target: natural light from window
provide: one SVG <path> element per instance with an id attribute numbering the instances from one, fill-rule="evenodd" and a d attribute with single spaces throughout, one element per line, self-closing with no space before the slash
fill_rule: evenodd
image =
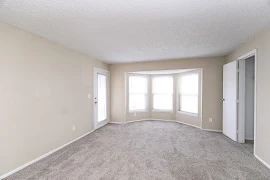
<path id="1" fill-rule="evenodd" d="M 147 76 L 129 76 L 129 111 L 140 111 L 147 110 Z"/>
<path id="2" fill-rule="evenodd" d="M 154 76 L 152 80 L 152 84 L 153 102 L 153 110 L 159 110 L 172 111 L 173 109 L 173 76 Z"/>
<path id="3" fill-rule="evenodd" d="M 106 96 L 107 98 L 106 94 L 107 92 L 106 81 L 107 83 L 106 79 L 106 76 L 101 74 L 98 74 L 98 122 L 100 122 L 106 119 L 107 117 L 107 105 L 106 101 L 107 103 Z"/>
<path id="4" fill-rule="evenodd" d="M 198 101 L 199 83 L 199 74 L 197 73 L 188 73 L 190 74 L 186 74 L 180 75 L 179 82 L 179 101 L 180 111 L 189 113 L 198 114 Z"/>

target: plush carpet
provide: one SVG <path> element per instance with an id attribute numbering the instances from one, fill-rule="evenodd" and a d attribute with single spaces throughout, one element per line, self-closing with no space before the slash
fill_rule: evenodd
<path id="1" fill-rule="evenodd" d="M 270 171 L 252 155 L 252 145 L 242 145 L 234 142 L 220 133 L 210 132 L 203 131 L 186 125 L 172 122 L 150 121 L 143 122 L 130 123 L 121 125 L 109 124 L 101 128 L 44 159 L 22 170 L 5 179 L 8 180 L 14 179 L 19 180 L 104 180 L 228 180 L 232 179 L 243 180 L 270 180 Z"/>

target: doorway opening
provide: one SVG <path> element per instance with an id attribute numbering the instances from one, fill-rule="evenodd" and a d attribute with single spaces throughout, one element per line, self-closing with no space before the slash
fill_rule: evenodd
<path id="1" fill-rule="evenodd" d="M 224 65 L 223 70 L 223 134 L 235 141 L 244 144 L 251 153 L 256 154 L 255 150 L 256 142 L 256 77 L 256 61 L 256 50 L 254 50 L 242 56 L 237 59 L 237 60 Z"/>
<path id="2" fill-rule="evenodd" d="M 238 109 L 238 142 L 243 144 L 251 153 L 255 154 L 255 150 L 254 146 L 256 139 L 256 51 L 254 51 L 238 59 L 239 61 L 239 87 L 238 96 L 239 100 Z"/>
<path id="3" fill-rule="evenodd" d="M 245 144 L 247 144 L 248 149 L 250 149 L 253 153 L 254 139 L 254 110 L 255 102 L 254 104 L 255 90 L 255 57 L 253 56 L 244 60 L 245 70 L 245 74 L 244 78 L 245 78 L 244 82 L 245 100 L 245 112 L 244 117 L 245 115 L 244 122 L 245 126 L 244 137 Z"/>

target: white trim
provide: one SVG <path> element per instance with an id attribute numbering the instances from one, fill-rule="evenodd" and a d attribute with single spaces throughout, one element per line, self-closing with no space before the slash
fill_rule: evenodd
<path id="1" fill-rule="evenodd" d="M 137 113 L 143 113 L 148 112 L 148 109 L 144 109 L 140 110 L 130 110 L 129 112 L 130 114 Z"/>
<path id="2" fill-rule="evenodd" d="M 95 130 L 93 130 L 89 132 L 69 142 L 53 150 L 48 152 L 49 153 L 46 153 L 31 161 L 13 170 L 1 176 L 0 175 L 0 179 L 3 179 L 23 169 L 32 164 L 37 162 L 38 161 L 39 161 L 61 149 L 78 140 L 86 136 L 94 131 Z"/>
<path id="3" fill-rule="evenodd" d="M 110 71 L 99 68 L 95 67 L 93 67 L 94 70 L 103 71 L 110 74 Z"/>
<path id="4" fill-rule="evenodd" d="M 245 73 L 246 75 L 245 68 L 245 59 L 241 60 L 238 60 L 239 64 L 238 79 L 239 77 L 238 83 L 239 81 L 238 94 L 238 128 L 238 132 L 237 136 L 239 144 L 240 143 L 245 143 L 245 96 L 246 92 L 245 87 L 245 78 L 246 80 Z"/>
<path id="5" fill-rule="evenodd" d="M 196 128 L 197 128 L 204 131 L 215 132 L 222 132 L 222 130 L 207 129 L 203 129 L 197 126 L 183 122 L 175 120 L 170 120 L 160 119 L 156 119 L 150 118 L 152 119 L 142 119 L 129 121 L 121 122 L 109 122 L 112 124 L 124 124 L 137 122 L 146 121 L 161 121 L 170 122 L 174 122 L 190 126 Z"/>
<path id="6" fill-rule="evenodd" d="M 125 121 L 123 124 L 131 123 L 145 121 L 149 121 L 151 119 L 139 119 L 139 120 Z"/>
<path id="7" fill-rule="evenodd" d="M 187 123 L 175 120 L 171 120 L 157 119 L 150 119 L 152 120 L 161 121 L 174 122 L 179 123 L 190 126 L 195 128 L 202 129 L 198 126 Z"/>
<path id="8" fill-rule="evenodd" d="M 108 122 L 111 124 L 124 124 L 126 122 Z"/>
<path id="9" fill-rule="evenodd" d="M 255 55 L 257 55 L 257 49 L 255 49 L 237 58 L 237 60 L 239 60 L 246 59 Z"/>
<path id="10" fill-rule="evenodd" d="M 159 112 L 163 113 L 161 112 L 173 113 L 175 111 L 173 110 L 158 109 L 152 109 L 152 112 Z"/>
<path id="11" fill-rule="evenodd" d="M 189 112 L 181 111 L 177 111 L 177 113 L 190 116 L 195 117 L 199 117 L 199 114 L 197 113 L 198 114 Z"/>
<path id="12" fill-rule="evenodd" d="M 236 59 L 239 60 L 237 61 L 248 59 L 250 57 L 254 56 L 255 70 L 255 77 L 254 82 L 255 86 L 254 93 L 254 156 L 256 156 L 256 142 L 257 126 L 257 62 L 258 64 L 257 55 L 257 49 L 255 49 L 243 55 Z M 239 121 L 244 121 L 243 119 L 239 119 Z"/>
<path id="13" fill-rule="evenodd" d="M 186 68 L 188 69 L 184 68 L 180 68 L 182 69 L 172 69 L 170 70 L 164 69 L 152 71 L 145 71 L 129 72 L 130 73 L 136 74 L 151 75 L 170 75 L 179 74 L 179 73 L 191 71 L 195 70 L 197 69 L 192 69 Z"/>
<path id="14" fill-rule="evenodd" d="M 222 133 L 223 131 L 222 130 L 218 130 L 208 129 L 202 129 L 204 128 L 200 129 L 204 131 L 214 132 L 218 132 Z"/>
<path id="15" fill-rule="evenodd" d="M 263 160 L 257 155 L 255 154 L 254 156 L 262 163 L 269 169 L 270 169 L 270 165 Z"/>

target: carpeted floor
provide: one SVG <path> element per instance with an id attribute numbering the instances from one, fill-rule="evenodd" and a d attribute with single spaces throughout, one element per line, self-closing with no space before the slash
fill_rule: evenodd
<path id="1" fill-rule="evenodd" d="M 202 131 L 192 127 L 172 122 L 150 121 L 131 123 L 121 125 L 109 124 L 61 150 L 5 179 L 8 180 L 14 179 L 19 180 L 81 180 L 224 180 L 236 179 L 239 180 L 270 180 L 270 171 L 252 155 L 252 150 L 250 145 L 242 145 L 232 141 L 220 133 Z"/>

